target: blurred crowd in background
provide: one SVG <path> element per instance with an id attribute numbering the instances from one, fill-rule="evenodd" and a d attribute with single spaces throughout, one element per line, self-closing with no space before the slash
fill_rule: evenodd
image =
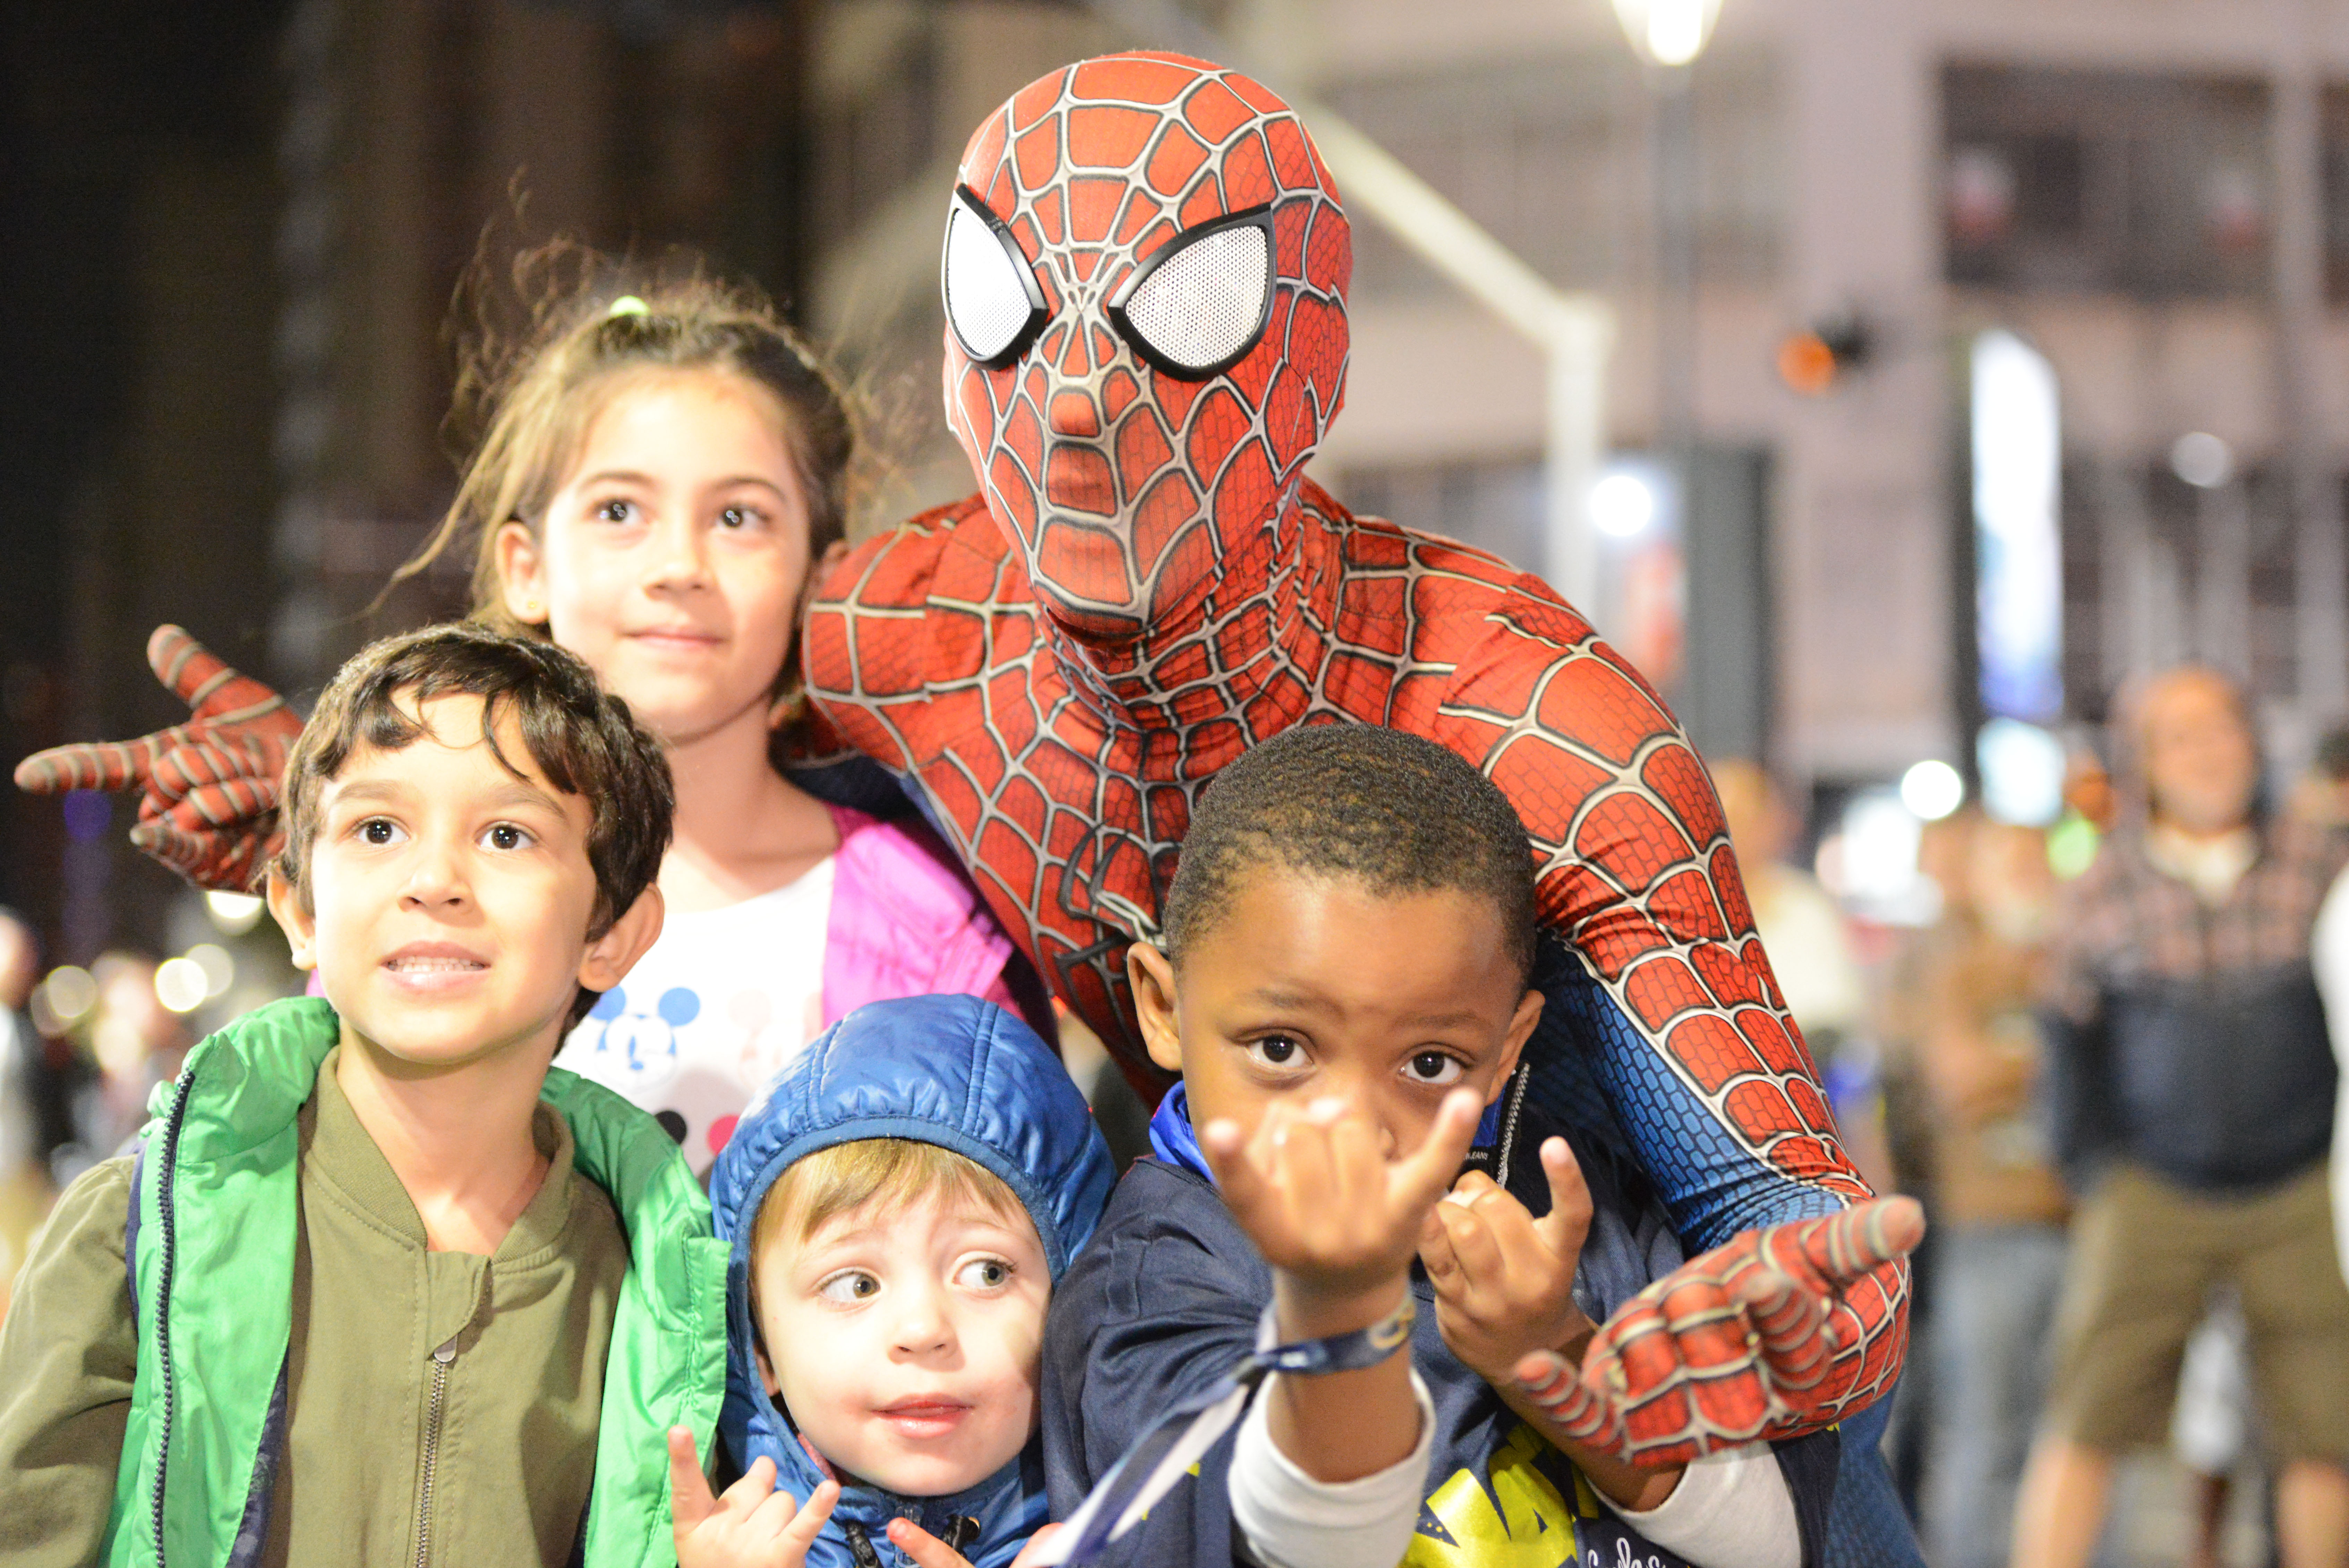
<path id="1" fill-rule="evenodd" d="M 1133 44 L 1214 47 L 1439 193 L 1587 334 L 1538 342 L 1342 170 L 1356 236 L 1347 405 L 1313 472 L 1351 507 L 1469 542 L 1558 582 L 1666 695 L 1713 769 L 1768 953 L 1867 1176 L 1929 1205 L 1911 1349 L 1889 1443 L 1935 1568 L 2004 1563 L 2016 1509 L 2048 1513 L 2023 1568 L 2268 1563 L 2312 1508 L 2252 1355 L 2261 1303 L 2191 1291 L 2192 1346 L 2161 1388 L 2152 1461 L 2035 1440 L 2052 1400 L 2087 1399 L 2094 1358 L 2076 1209 L 2131 1146 L 2118 1079 L 2081 1069 L 2083 933 L 2245 971 L 2302 965 L 2349 809 L 2349 6 L 2304 0 L 1686 0 L 1685 52 L 1660 54 L 1640 0 L 36 0 L 0 32 L 0 319 L 16 373 L 1 379 L 0 763 L 62 742 L 138 734 L 183 717 L 137 656 L 150 628 L 172 620 L 303 707 L 364 640 L 461 607 L 461 567 L 385 586 L 449 501 L 451 291 L 491 258 L 559 234 L 642 258 L 681 253 L 767 292 L 869 395 L 877 456 L 853 528 L 861 535 L 970 488 L 939 411 L 938 236 L 956 156 L 979 115 L 1042 69 Z M 57 1189 L 137 1131 L 150 1095 L 203 1031 L 303 984 L 257 898 L 191 891 L 127 846 L 122 802 L 84 793 L 57 803 L 0 794 L 0 1298 Z M 2147 818 L 2160 767 L 2129 693 L 2189 662 L 2223 672 L 2214 745 L 2254 759 L 2241 798 L 2166 852 Z M 2292 1162 L 2331 1094 L 2294 1090 L 2295 1114 L 2209 1158 Z M 2152 889 L 2145 929 L 2111 930 L 2111 862 L 2123 846 Z M 1596 445 L 1586 516 L 1558 507 L 1561 447 Z"/>

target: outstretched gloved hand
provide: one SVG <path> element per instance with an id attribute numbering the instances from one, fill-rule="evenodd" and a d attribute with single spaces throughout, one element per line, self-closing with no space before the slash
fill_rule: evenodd
<path id="1" fill-rule="evenodd" d="M 37 794 L 139 788 L 142 794 L 131 840 L 142 851 L 173 867 L 200 888 L 248 891 L 282 840 L 276 814 L 281 777 L 288 750 L 303 725 L 278 693 L 231 669 L 176 625 L 156 629 L 147 648 L 150 669 L 192 710 L 190 721 L 131 741 L 67 744 L 36 753 L 19 763 L 14 777 L 20 789 Z"/>
<path id="2" fill-rule="evenodd" d="M 1923 1236 L 1923 1212 L 1913 1199 L 1896 1197 L 1865 1202 L 1837 1214 L 1745 1232 L 1653 1282 L 1619 1308 L 1593 1338 L 1578 1370 L 1551 1350 L 1527 1355 L 1515 1365 L 1518 1384 L 1563 1437 L 1643 1467 L 1669 1465 L 1854 1414 L 1878 1396 L 1899 1361 L 1904 1327 L 1896 1312 L 1906 1288 L 1904 1259 Z"/>

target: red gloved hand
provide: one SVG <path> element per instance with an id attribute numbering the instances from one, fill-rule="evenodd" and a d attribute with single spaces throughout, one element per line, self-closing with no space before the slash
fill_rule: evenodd
<path id="1" fill-rule="evenodd" d="M 157 677 L 192 708 L 191 722 L 128 742 L 70 744 L 38 753 L 20 763 L 14 775 L 18 787 L 36 794 L 139 787 L 142 793 L 132 843 L 202 888 L 248 891 L 281 841 L 277 819 L 279 786 L 287 751 L 303 726 L 278 693 L 231 669 L 177 626 L 164 625 L 150 637 L 147 658 Z"/>
<path id="2" fill-rule="evenodd" d="M 1519 1383 L 1567 1438 L 1644 1467 L 1680 1463 L 1748 1442 L 1817 1429 L 1864 1407 L 1888 1386 L 1905 1345 L 1905 1258 L 1924 1234 L 1923 1212 L 1913 1199 L 1898 1197 L 1862 1203 L 1838 1214 L 1745 1232 L 1648 1286 L 1612 1314 L 1591 1343 L 1579 1372 L 1552 1352 L 1526 1355 L 1515 1367 Z"/>

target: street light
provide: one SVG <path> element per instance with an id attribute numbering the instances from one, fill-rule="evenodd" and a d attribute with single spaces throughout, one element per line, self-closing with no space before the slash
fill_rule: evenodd
<path id="1" fill-rule="evenodd" d="M 1683 537 L 1692 546 L 1702 525 L 1696 415 L 1697 342 L 1698 154 L 1691 67 L 1711 39 L 1723 0 L 1612 0 L 1619 23 L 1644 71 L 1651 103 L 1650 125 L 1653 211 L 1653 344 L 1656 371 L 1654 449 L 1673 470 L 1683 507 Z"/>
<path id="2" fill-rule="evenodd" d="M 1706 47 L 1718 17 L 1722 0 L 1612 0 L 1619 21 L 1633 49 L 1646 64 L 1658 67 L 1679 67 L 1692 64 Z"/>

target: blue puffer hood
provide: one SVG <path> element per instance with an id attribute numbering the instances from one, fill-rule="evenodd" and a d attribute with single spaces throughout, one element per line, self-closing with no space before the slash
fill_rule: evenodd
<path id="1" fill-rule="evenodd" d="M 777 1463 L 780 1487 L 803 1500 L 823 1476 L 763 1384 L 757 1363 L 749 1291 L 750 1231 L 765 1194 L 792 1162 L 835 1144 L 878 1137 L 917 1139 L 962 1154 L 1001 1179 L 1027 1208 L 1056 1283 L 1096 1227 L 1115 1181 L 1114 1167 L 1084 1098 L 1050 1049 L 1016 1015 L 974 997 L 939 995 L 875 1002 L 858 1009 L 827 1030 L 774 1079 L 743 1116 L 713 1168 L 711 1194 L 718 1238 L 730 1246 L 728 1387 L 719 1428 L 738 1469 L 763 1455 Z M 847 1531 L 861 1532 L 883 1564 L 905 1562 L 885 1537 L 888 1521 L 902 1516 L 947 1539 L 957 1518 L 978 1521 L 978 1535 L 959 1547 L 976 1568 L 999 1568 L 1049 1516 L 1038 1442 L 1009 1464 L 964 1492 L 940 1498 L 906 1498 L 860 1486 L 846 1491 L 807 1559 L 810 1568 L 855 1568 Z"/>

